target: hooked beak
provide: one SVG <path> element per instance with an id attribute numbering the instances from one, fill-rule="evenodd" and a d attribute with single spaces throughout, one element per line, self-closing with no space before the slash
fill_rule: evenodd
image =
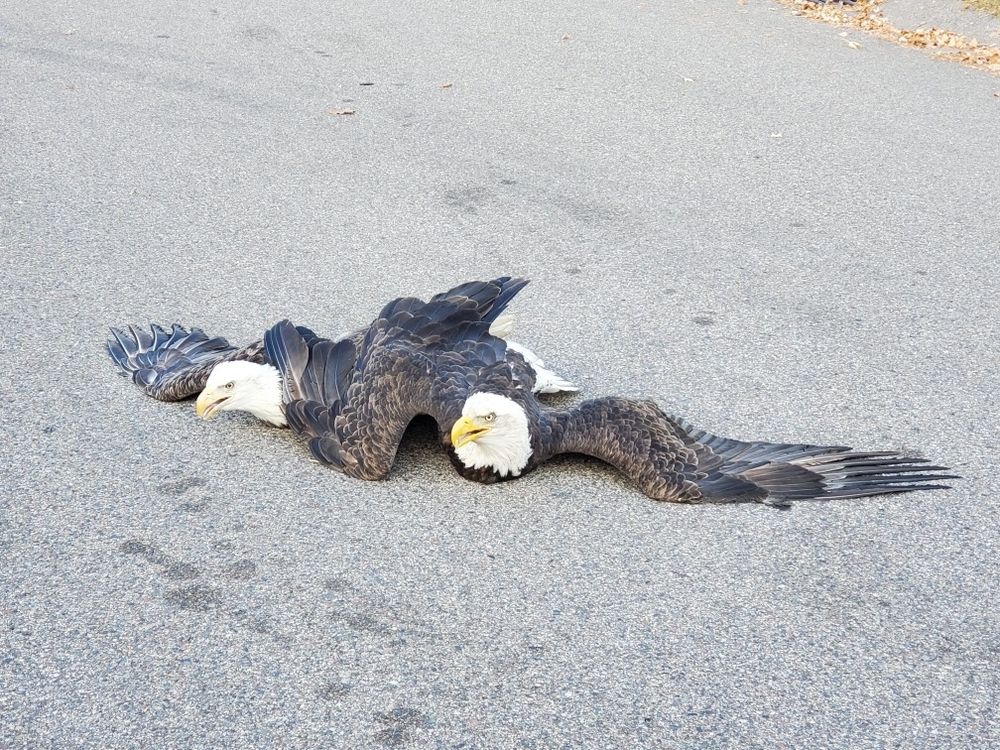
<path id="1" fill-rule="evenodd" d="M 489 431 L 488 427 L 477 425 L 470 417 L 462 417 L 455 422 L 451 431 L 451 440 L 452 444 L 455 448 L 459 448 L 469 443 L 477 440 Z"/>
<path id="2" fill-rule="evenodd" d="M 213 390 L 205 389 L 199 396 L 196 402 L 196 414 L 203 419 L 210 419 L 216 412 L 221 405 L 230 398 L 227 396 L 221 396 Z"/>

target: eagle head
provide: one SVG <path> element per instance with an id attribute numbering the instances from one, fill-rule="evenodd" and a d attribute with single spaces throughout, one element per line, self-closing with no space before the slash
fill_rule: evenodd
<path id="1" fill-rule="evenodd" d="M 527 464 L 532 453 L 531 438 L 527 415 L 523 407 L 508 397 L 492 393 L 479 392 L 470 396 L 464 403 L 461 418 L 456 421 L 451 430 L 451 442 L 460 461 L 468 468 L 490 468 L 500 476 L 518 476 Z"/>
<path id="2" fill-rule="evenodd" d="M 282 407 L 281 379 L 277 369 L 269 365 L 235 360 L 220 363 L 214 367 L 202 392 L 196 401 L 196 413 L 204 419 L 209 419 L 220 411 L 233 410 L 247 411 L 263 421 L 278 426 L 285 426 L 286 422 Z"/>

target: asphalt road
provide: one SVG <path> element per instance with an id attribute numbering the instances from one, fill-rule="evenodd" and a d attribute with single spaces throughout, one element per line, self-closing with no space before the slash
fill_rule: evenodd
<path id="1" fill-rule="evenodd" d="M 8 3 L 0 13 L 0 233 L 3 335 L 0 339 L 0 748 L 983 748 L 1000 743 L 998 395 L 1000 80 L 863 36 L 854 50 L 833 30 L 760 0 L 605 3 L 254 3 Z M 611 470 L 583 459 L 565 459 L 518 482 L 485 488 L 457 478 L 424 425 L 411 431 L 390 481 L 362 484 L 313 463 L 290 435 L 235 416 L 200 423 L 191 405 L 155 403 L 115 374 L 101 347 L 108 323 L 182 321 L 245 343 L 282 315 L 332 334 L 366 322 L 383 301 L 502 272 L 534 279 L 516 303 L 520 339 L 592 394 L 648 396 L 711 431 L 743 438 L 828 442 L 920 452 L 966 476 L 952 491 L 795 507 L 679 507 L 649 501 Z"/>

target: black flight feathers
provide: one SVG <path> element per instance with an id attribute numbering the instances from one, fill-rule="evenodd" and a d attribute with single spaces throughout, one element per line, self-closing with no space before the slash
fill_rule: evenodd
<path id="1" fill-rule="evenodd" d="M 443 300 L 457 300 L 463 298 L 467 299 L 475 305 L 479 317 L 484 321 L 491 323 L 500 315 L 518 293 L 530 282 L 526 279 L 503 276 L 488 282 L 474 281 L 459 286 L 431 298 L 430 302 L 434 303 Z"/>
<path id="2" fill-rule="evenodd" d="M 286 420 L 293 432 L 310 438 L 310 448 L 317 458 L 340 469 L 344 467 L 344 457 L 336 437 L 335 420 L 350 384 L 351 376 L 356 360 L 356 347 L 350 338 L 335 343 L 318 337 L 284 319 L 265 333 L 264 344 L 268 359 L 281 372 L 283 387 L 283 403 Z"/>
<path id="3" fill-rule="evenodd" d="M 111 328 L 111 337 L 107 340 L 106 350 L 118 367 L 121 374 L 130 378 L 151 396 L 165 400 L 184 398 L 197 391 L 186 392 L 186 377 L 193 369 L 206 368 L 209 372 L 211 367 L 237 350 L 222 337 L 210 337 L 198 328 L 186 329 L 175 323 L 169 332 L 154 323 L 149 332 L 129 325 L 127 331 Z"/>
<path id="4" fill-rule="evenodd" d="M 356 348 L 350 337 L 335 343 L 317 336 L 310 330 L 301 326 L 294 326 L 289 320 L 282 320 L 265 333 L 264 344 L 268 359 L 281 373 L 283 388 L 283 400 L 289 422 L 297 415 L 290 413 L 290 407 L 298 404 L 300 411 L 332 410 L 334 415 L 350 384 L 351 372 L 356 362 Z M 306 432 L 306 424 L 301 423 L 290 425 L 298 432 Z"/>
<path id="5" fill-rule="evenodd" d="M 820 500 L 858 498 L 887 493 L 948 488 L 935 482 L 959 478 L 949 473 L 946 467 L 930 465 L 926 459 L 903 456 L 894 452 L 857 452 L 848 447 L 742 441 L 720 437 L 693 427 L 682 420 L 674 420 L 691 441 L 685 441 L 699 454 L 698 469 L 705 475 L 696 482 L 707 502 L 757 501 L 779 506 L 794 500 Z"/>
<path id="6" fill-rule="evenodd" d="M 264 336 L 264 348 L 268 361 L 279 370 L 282 376 L 283 402 L 288 403 L 297 399 L 322 400 L 325 391 L 326 381 L 325 371 L 326 347 L 320 349 L 318 355 L 313 355 L 313 349 L 321 344 L 332 345 L 329 341 L 318 336 L 310 329 L 303 326 L 294 326 L 289 320 L 283 320 L 267 331 Z"/>

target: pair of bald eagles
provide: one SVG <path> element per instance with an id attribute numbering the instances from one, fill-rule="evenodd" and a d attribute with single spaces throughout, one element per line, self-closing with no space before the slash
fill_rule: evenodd
<path id="1" fill-rule="evenodd" d="M 507 339 L 512 322 L 503 312 L 528 281 L 504 276 L 487 282 L 469 282 L 424 301 L 406 296 L 388 303 L 369 326 L 334 342 L 285 320 L 266 331 L 262 340 L 240 349 L 195 329 L 112 330 L 107 350 L 121 371 L 154 398 L 173 402 L 198 394 L 196 412 L 207 419 L 225 410 L 242 410 L 306 438 L 313 457 L 354 477 L 371 480 L 386 478 L 406 428 L 417 415 L 430 415 L 439 426 L 441 442 L 459 473 L 467 479 L 488 483 L 518 477 L 561 453 L 587 454 L 617 467 L 651 498 L 679 502 L 761 502 L 782 506 L 793 500 L 852 498 L 895 492 L 943 488 L 934 482 L 951 478 L 946 469 L 890 452 L 855 452 L 846 447 L 747 442 L 715 436 L 664 413 L 655 403 L 614 397 L 584 401 L 569 408 L 549 408 L 538 399 L 541 394 L 577 389 L 545 367 L 532 352 Z"/>

